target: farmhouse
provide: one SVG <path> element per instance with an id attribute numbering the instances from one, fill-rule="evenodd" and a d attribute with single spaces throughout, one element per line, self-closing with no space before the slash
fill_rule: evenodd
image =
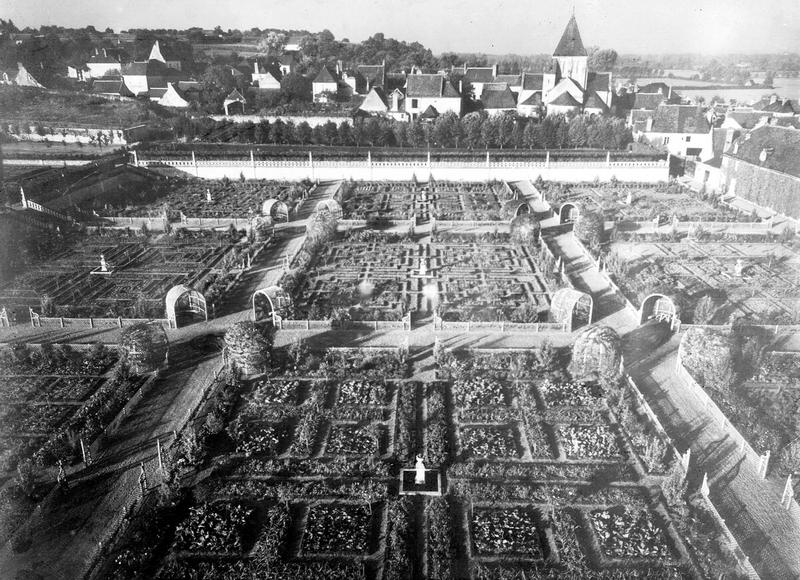
<path id="1" fill-rule="evenodd" d="M 769 207 L 796 219 L 800 219 L 800 133 L 798 129 L 764 125 L 756 128 L 739 137 L 722 156 L 722 169 L 726 190 L 729 195 L 735 195 L 762 206 Z"/>
<path id="2" fill-rule="evenodd" d="M 643 130 L 640 124 L 634 124 L 634 139 L 667 149 L 671 154 L 681 156 L 701 156 L 703 151 L 711 148 L 711 127 L 701 107 L 694 105 L 678 105 L 660 104 L 653 115 L 646 117 Z"/>
<path id="3" fill-rule="evenodd" d="M 408 76 L 406 84 L 406 93 L 405 108 L 411 119 L 416 119 L 425 111 L 431 107 L 439 114 L 450 112 L 460 115 L 462 108 L 462 97 L 460 92 L 454 87 L 450 81 L 440 74 L 414 74 Z"/>

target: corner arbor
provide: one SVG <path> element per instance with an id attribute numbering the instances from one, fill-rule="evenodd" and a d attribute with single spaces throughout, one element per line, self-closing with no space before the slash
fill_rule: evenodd
<path id="1" fill-rule="evenodd" d="M 653 293 L 646 297 L 642 302 L 640 309 L 640 324 L 645 324 L 648 320 L 655 319 L 655 320 L 669 323 L 671 330 L 675 330 L 676 326 L 680 325 L 680 302 L 676 296 L 658 293 Z"/>
<path id="2" fill-rule="evenodd" d="M 273 222 L 284 222 L 288 221 L 288 206 L 282 201 L 275 199 L 266 199 L 262 205 L 261 212 L 263 216 L 271 218 Z"/>
<path id="3" fill-rule="evenodd" d="M 566 328 L 570 332 L 582 326 L 591 324 L 593 311 L 593 300 L 590 295 L 571 288 L 564 288 L 555 292 L 551 300 L 550 311 L 551 318 L 554 322 L 566 324 Z"/>
<path id="4" fill-rule="evenodd" d="M 579 216 L 580 212 L 579 208 L 576 204 L 570 203 L 564 203 L 561 207 L 559 213 L 559 223 L 562 224 L 571 223 L 577 220 Z"/>
<path id="5" fill-rule="evenodd" d="M 593 376 L 606 376 L 613 375 L 619 371 L 622 359 L 622 344 L 619 336 L 611 327 L 601 326 L 595 326 L 584 329 L 578 336 L 573 346 L 570 370 L 574 378 L 579 380 L 589 378 Z"/>
<path id="6" fill-rule="evenodd" d="M 531 212 L 531 207 L 526 201 L 516 199 L 514 200 L 510 200 L 505 203 L 502 208 L 501 213 L 504 219 L 511 220 L 521 215 L 530 214 Z"/>
<path id="7" fill-rule="evenodd" d="M 166 333 L 162 326 L 152 323 L 140 323 L 123 329 L 120 338 L 119 346 L 122 355 L 134 374 L 143 374 L 154 371 L 166 364 L 168 357 L 168 341 Z"/>
<path id="8" fill-rule="evenodd" d="M 268 319 L 277 327 L 281 317 L 285 316 L 287 311 L 291 305 L 291 298 L 287 292 L 278 286 L 273 286 L 260 289 L 254 293 L 252 298 L 253 320 L 258 321 Z"/>
<path id="9" fill-rule="evenodd" d="M 316 212 L 321 214 L 328 213 L 337 220 L 342 219 L 343 213 L 341 205 L 335 199 L 324 199 L 319 202 L 316 207 Z"/>
<path id="10" fill-rule="evenodd" d="M 207 310 L 205 297 L 199 292 L 186 285 L 178 285 L 170 289 L 167 294 L 165 299 L 166 307 L 166 316 L 171 326 L 177 328 L 195 322 L 208 320 Z"/>

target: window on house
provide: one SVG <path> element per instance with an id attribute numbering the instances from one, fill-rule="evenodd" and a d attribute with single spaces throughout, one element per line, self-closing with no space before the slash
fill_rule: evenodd
<path id="1" fill-rule="evenodd" d="M 418 108 L 418 99 L 411 99 L 411 108 Z"/>
<path id="2" fill-rule="evenodd" d="M 685 140 L 687 143 L 691 141 L 691 137 L 690 136 L 686 136 Z"/>
<path id="3" fill-rule="evenodd" d="M 663 142 L 664 145 L 667 145 L 669 142 L 669 137 L 664 137 Z"/>

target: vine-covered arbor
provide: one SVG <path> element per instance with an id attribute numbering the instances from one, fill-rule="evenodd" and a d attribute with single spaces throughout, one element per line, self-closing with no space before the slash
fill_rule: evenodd
<path id="1" fill-rule="evenodd" d="M 253 295 L 252 300 L 253 320 L 256 321 L 268 319 L 275 323 L 277 317 L 285 316 L 287 311 L 291 305 L 291 298 L 287 292 L 278 286 L 273 286 L 257 290 Z"/>
<path id="2" fill-rule="evenodd" d="M 503 205 L 502 212 L 503 217 L 508 220 L 512 220 L 518 216 L 531 213 L 531 206 L 525 201 L 516 199 L 514 200 L 509 200 Z"/>
<path id="3" fill-rule="evenodd" d="M 677 297 L 659 293 L 653 293 L 646 297 L 641 305 L 640 312 L 640 324 L 643 324 L 649 320 L 653 319 L 669 323 L 671 330 L 674 330 L 677 324 L 680 324 L 680 312 L 679 303 Z"/>
<path id="4" fill-rule="evenodd" d="M 606 326 L 593 326 L 585 329 L 578 335 L 572 349 L 572 360 L 570 370 L 574 377 L 579 380 L 593 376 L 606 376 L 615 374 L 619 370 L 622 359 L 622 345 L 620 337 L 615 330 Z"/>
<path id="5" fill-rule="evenodd" d="M 320 213 L 326 212 L 331 214 L 336 220 L 341 219 L 343 215 L 343 211 L 341 206 L 336 200 L 332 199 L 324 199 L 319 202 L 316 207 L 316 211 Z"/>
<path id="6" fill-rule="evenodd" d="M 579 327 L 591 324 L 593 311 L 593 300 L 590 295 L 571 288 L 563 288 L 555 292 L 552 298 L 550 308 L 550 315 L 553 322 L 562 323 L 566 323 L 567 330 L 571 332 Z"/>
<path id="7" fill-rule="evenodd" d="M 166 316 L 171 326 L 178 328 L 195 322 L 208 320 L 206 301 L 202 293 L 185 285 L 178 285 L 171 288 L 168 292 L 165 299 L 166 311 Z"/>
<path id="8" fill-rule="evenodd" d="M 282 201 L 275 199 L 268 199 L 263 202 L 261 210 L 262 216 L 269 217 L 275 222 L 284 222 L 288 221 L 288 206 Z"/>
<path id="9" fill-rule="evenodd" d="M 562 224 L 571 223 L 577 220 L 579 213 L 579 209 L 577 205 L 568 202 L 563 204 L 560 209 L 559 214 L 559 223 Z"/>

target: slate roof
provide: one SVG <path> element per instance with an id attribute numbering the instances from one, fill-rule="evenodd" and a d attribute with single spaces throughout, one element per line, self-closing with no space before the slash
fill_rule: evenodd
<path id="1" fill-rule="evenodd" d="M 543 86 L 543 74 L 532 74 L 525 71 L 522 76 L 522 84 L 523 90 L 542 90 Z"/>
<path id="2" fill-rule="evenodd" d="M 122 74 L 132 76 L 144 76 L 148 74 L 148 62 L 132 62 L 123 66 L 122 70 Z"/>
<path id="3" fill-rule="evenodd" d="M 662 93 L 665 98 L 669 95 L 669 91 L 670 87 L 666 83 L 660 82 L 654 82 L 638 87 L 638 92 L 643 93 Z"/>
<path id="4" fill-rule="evenodd" d="M 237 101 L 244 102 L 247 100 L 245 98 L 238 89 L 234 89 L 225 99 L 226 102 L 230 101 L 233 102 Z"/>
<path id="5" fill-rule="evenodd" d="M 582 105 L 567 91 L 565 91 L 547 105 L 579 107 Z"/>
<path id="6" fill-rule="evenodd" d="M 609 111 L 609 108 L 599 95 L 595 92 L 591 92 L 585 102 L 584 108 L 599 109 L 604 113 Z"/>
<path id="7" fill-rule="evenodd" d="M 591 92 L 593 91 L 600 92 L 607 92 L 611 90 L 611 73 L 603 73 L 589 72 L 587 82 L 587 90 Z"/>
<path id="8" fill-rule="evenodd" d="M 796 117 L 778 117 L 771 119 L 770 124 L 781 127 L 787 127 L 796 129 L 800 129 L 800 118 Z"/>
<path id="9" fill-rule="evenodd" d="M 415 75 L 409 75 L 407 79 L 406 94 L 407 98 L 433 98 L 437 97 L 460 98 L 458 91 L 442 75 L 436 74 L 417 74 Z"/>
<path id="10" fill-rule="evenodd" d="M 438 118 L 439 114 L 437 110 L 433 105 L 429 105 L 425 110 L 420 116 L 423 119 L 433 119 Z"/>
<path id="11" fill-rule="evenodd" d="M 480 101 L 483 103 L 485 109 L 512 109 L 516 107 L 516 102 L 515 95 L 506 84 L 502 89 L 491 88 L 482 92 Z"/>
<path id="12" fill-rule="evenodd" d="M 359 110 L 369 112 L 386 112 L 389 107 L 389 101 L 383 90 L 379 87 L 373 87 L 367 95 L 359 107 Z"/>
<path id="13" fill-rule="evenodd" d="M 542 102 L 542 96 L 540 91 L 532 93 L 529 97 L 519 104 L 529 106 L 539 106 Z"/>
<path id="14" fill-rule="evenodd" d="M 725 114 L 726 118 L 732 119 L 744 129 L 752 129 L 766 116 L 763 112 L 735 110 L 734 111 L 730 111 Z"/>
<path id="15" fill-rule="evenodd" d="M 667 99 L 666 95 L 659 93 L 647 93 L 639 92 L 634 95 L 633 109 L 656 110 L 660 104 L 665 103 Z"/>
<path id="16" fill-rule="evenodd" d="M 337 80 L 332 71 L 325 65 L 320 71 L 316 77 L 314 78 L 313 83 L 337 83 Z"/>
<path id="17" fill-rule="evenodd" d="M 357 68 L 358 72 L 366 79 L 370 86 L 378 86 L 383 87 L 385 84 L 385 66 L 381 65 L 359 65 Z"/>
<path id="18" fill-rule="evenodd" d="M 463 77 L 464 82 L 474 83 L 472 82 L 486 83 L 494 81 L 494 67 L 468 67 Z"/>
<path id="19" fill-rule="evenodd" d="M 772 126 L 762 126 L 750 131 L 738 139 L 738 149 L 735 154 L 732 149 L 726 154 L 741 160 L 800 178 L 800 133 L 797 129 Z M 761 152 L 767 149 L 767 156 L 765 162 L 760 160 Z"/>
<path id="20" fill-rule="evenodd" d="M 501 83 L 506 83 L 510 87 L 516 87 L 521 85 L 522 81 L 522 75 L 500 74 L 495 77 L 494 82 Z"/>
<path id="21" fill-rule="evenodd" d="M 131 97 L 135 96 L 125 84 L 121 78 L 116 78 L 112 79 L 95 79 L 92 85 L 91 92 L 95 94 L 112 94 Z"/>
<path id="22" fill-rule="evenodd" d="M 577 23 L 574 15 L 572 15 L 552 56 L 588 56 L 584 46 L 579 32 Z"/>
<path id="23" fill-rule="evenodd" d="M 710 126 L 701 106 L 689 105 L 669 105 L 661 104 L 656 110 L 653 123 L 652 132 L 661 133 L 683 133 L 704 134 L 709 132 Z"/>

